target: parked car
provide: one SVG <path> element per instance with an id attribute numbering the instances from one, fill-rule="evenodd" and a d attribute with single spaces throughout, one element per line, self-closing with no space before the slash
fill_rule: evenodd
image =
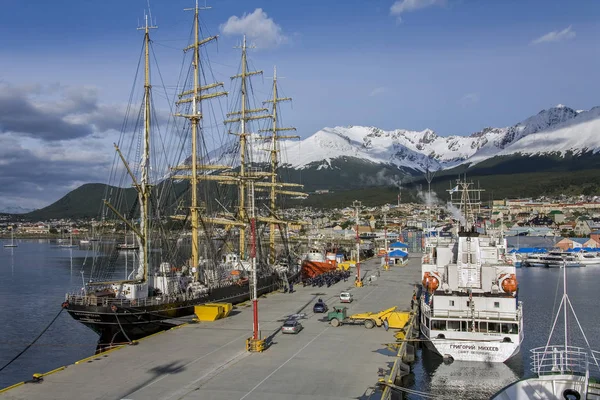
<path id="1" fill-rule="evenodd" d="M 321 299 L 320 299 L 314 304 L 313 308 L 313 312 L 316 313 L 324 313 L 328 311 L 328 307 L 326 303 Z"/>
<path id="2" fill-rule="evenodd" d="M 347 292 L 342 292 L 340 295 L 340 302 L 343 303 L 350 303 L 353 301 L 353 297 L 351 293 Z"/>
<path id="3" fill-rule="evenodd" d="M 303 328 L 303 327 L 299 321 L 295 320 L 288 320 L 283 324 L 282 329 L 282 333 L 287 334 L 296 334 L 300 332 Z"/>

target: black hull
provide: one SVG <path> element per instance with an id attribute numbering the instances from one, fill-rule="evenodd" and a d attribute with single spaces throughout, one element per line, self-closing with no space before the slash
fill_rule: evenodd
<path id="1" fill-rule="evenodd" d="M 114 306 L 110 304 L 104 305 L 86 305 L 69 303 L 67 310 L 71 317 L 85 325 L 100 335 L 97 352 L 103 351 L 118 343 L 128 342 L 139 339 L 152 334 L 167 330 L 177 325 L 166 321 L 166 320 L 186 317 L 194 314 L 194 306 L 206 303 L 215 302 L 241 303 L 250 299 L 250 292 L 248 283 L 241 286 L 234 284 L 230 286 L 212 289 L 209 294 L 191 300 L 151 305 L 141 307 L 129 305 Z M 279 289 L 281 285 L 280 279 L 274 276 L 259 279 L 259 286 L 257 290 L 259 296 Z"/>

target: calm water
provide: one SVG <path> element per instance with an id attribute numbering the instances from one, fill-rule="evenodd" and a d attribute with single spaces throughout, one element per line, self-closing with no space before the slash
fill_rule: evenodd
<path id="1" fill-rule="evenodd" d="M 74 248 L 62 248 L 46 240 L 17 240 L 18 248 L 0 248 L 0 341 L 0 368 L 31 343 L 59 312 L 67 291 L 78 290 L 82 287 L 81 269 L 85 259 L 87 265 L 91 265 L 91 252 Z M 64 311 L 45 334 L 25 353 L 0 373 L 0 388 L 31 378 L 32 374 L 38 372 L 46 372 L 94 354 L 98 336 L 89 329 L 74 320 Z"/>
<path id="2" fill-rule="evenodd" d="M 0 248 L 0 364 L 0 368 L 27 346 L 58 313 L 66 292 L 79 290 L 82 286 L 81 269 L 88 278 L 93 252 L 86 250 L 62 248 L 46 240 L 18 240 L 18 248 Z M 409 388 L 455 399 L 486 399 L 504 385 L 529 374 L 529 349 L 545 345 L 562 292 L 562 269 L 527 268 L 518 270 L 519 298 L 524 302 L 525 337 L 520 354 L 505 364 L 463 363 L 443 364 L 441 359 L 424 349 L 417 352 L 417 361 L 407 383 Z M 46 372 L 94 354 L 98 336 L 63 312 L 42 338 L 16 361 L 0 373 L 0 388 L 28 379 L 36 372 Z M 600 349 L 600 337 L 597 322 L 600 318 L 599 301 L 600 267 L 568 268 L 568 288 L 571 300 L 593 348 Z M 569 325 L 574 341 L 582 342 L 575 322 L 571 317 Z M 559 333 L 563 331 L 561 318 L 558 323 Z M 418 399 L 421 397 L 412 395 L 407 399 Z"/>

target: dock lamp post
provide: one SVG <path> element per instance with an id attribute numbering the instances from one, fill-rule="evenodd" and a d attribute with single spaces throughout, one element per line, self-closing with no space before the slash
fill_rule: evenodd
<path id="1" fill-rule="evenodd" d="M 389 207 L 385 205 L 382 209 L 383 214 L 384 218 L 384 238 L 385 258 L 384 270 L 389 270 L 389 254 L 388 250 L 387 229 L 387 212 L 389 211 Z"/>
<path id="2" fill-rule="evenodd" d="M 253 333 L 252 337 L 247 339 L 246 344 L 247 350 L 251 352 L 262 352 L 265 348 L 265 341 L 260 338 L 258 315 L 258 304 L 257 285 L 258 281 L 257 274 L 257 262 L 256 258 L 257 254 L 256 247 L 256 224 L 255 203 L 254 182 L 250 180 L 250 186 L 248 194 L 250 209 L 250 217 L 251 261 L 252 273 L 251 290 L 253 314 Z"/>
<path id="3" fill-rule="evenodd" d="M 359 209 L 361 206 L 361 202 L 356 200 L 353 203 L 353 207 L 355 207 L 356 219 L 356 264 L 357 275 L 355 281 L 355 287 L 362 287 L 363 285 L 362 278 L 360 272 L 360 249 L 359 226 Z"/>

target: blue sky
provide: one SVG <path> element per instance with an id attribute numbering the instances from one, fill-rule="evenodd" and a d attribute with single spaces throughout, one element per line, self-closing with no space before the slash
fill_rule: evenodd
<path id="1" fill-rule="evenodd" d="M 271 68 L 277 65 L 284 94 L 294 98 L 293 108 L 284 110 L 285 123 L 296 126 L 300 135 L 305 138 L 324 126 L 351 125 L 371 125 L 386 129 L 402 128 L 413 130 L 434 129 L 440 136 L 469 134 L 488 126 L 509 126 L 559 102 L 577 109 L 587 109 L 600 104 L 595 95 L 600 92 L 598 42 L 600 31 L 600 1 L 510 0 L 353 0 L 337 1 L 307 0 L 300 2 L 273 0 L 209 0 L 212 9 L 201 13 L 206 33 L 222 35 L 210 54 L 217 79 L 225 81 L 239 68 L 239 50 L 232 49 L 245 31 L 258 48 L 249 54 L 254 67 L 265 70 L 265 79 L 255 81 L 255 95 L 269 97 Z M 66 119 L 86 126 L 84 140 L 100 142 L 108 131 L 118 125 L 118 109 L 127 102 L 143 36 L 135 29 L 147 6 L 146 0 L 63 1 L 3 0 L 0 16 L 0 86 L 4 96 L 50 112 L 59 105 L 47 103 L 60 96 L 71 114 L 60 108 Z M 154 0 L 149 3 L 159 29 L 152 32 L 154 47 L 166 85 L 175 85 L 181 62 L 181 48 L 187 44 L 192 14 L 181 9 L 194 6 L 191 0 Z M 0 164 L 13 171 L 19 166 L 12 163 L 15 149 L 45 165 L 60 160 L 68 141 L 15 127 L 16 122 L 0 112 L 0 140 L 5 150 L 0 149 Z M 32 179 L 30 195 L 4 194 L 0 206 L 14 202 L 35 208 L 56 200 L 70 189 L 95 177 L 91 175 L 70 178 L 61 189 L 45 190 L 42 183 Z M 88 111 L 75 110 L 71 103 L 81 101 L 89 105 Z M 15 182 L 28 178 L 14 175 Z M 41 90 L 47 98 L 38 101 Z M 52 85 L 61 89 L 47 90 Z"/>

